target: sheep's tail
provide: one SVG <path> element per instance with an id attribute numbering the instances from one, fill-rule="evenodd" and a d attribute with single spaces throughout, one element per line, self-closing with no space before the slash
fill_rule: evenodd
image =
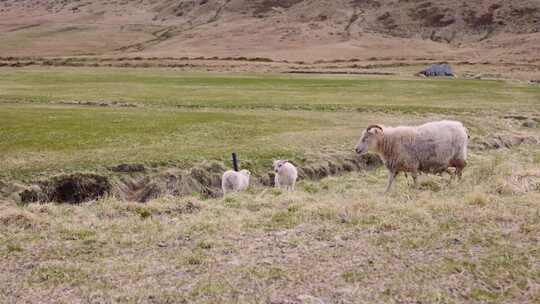
<path id="1" fill-rule="evenodd" d="M 464 125 L 463 127 L 466 137 L 466 139 L 461 144 L 459 154 L 459 159 L 464 160 L 468 159 L 467 158 L 468 147 L 468 143 L 470 139 L 470 133 L 468 129 Z"/>

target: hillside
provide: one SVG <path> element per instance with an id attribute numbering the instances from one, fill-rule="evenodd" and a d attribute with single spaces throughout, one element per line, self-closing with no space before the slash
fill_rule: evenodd
<path id="1" fill-rule="evenodd" d="M 469 1 L 415 0 L 338 0 L 334 1 L 314 0 L 265 0 L 249 1 L 245 0 L 147 1 L 76 1 L 0 0 L 0 56 L 52 56 L 133 54 L 159 56 L 258 56 L 276 59 L 311 60 L 341 58 L 367 58 L 371 57 L 408 58 L 433 57 L 438 59 L 457 58 L 472 58 L 540 61 L 540 2 L 533 0 L 514 2 L 498 0 Z"/>

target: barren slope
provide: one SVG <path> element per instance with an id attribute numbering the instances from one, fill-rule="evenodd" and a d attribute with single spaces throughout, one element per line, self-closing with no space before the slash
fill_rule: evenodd
<path id="1" fill-rule="evenodd" d="M 497 0 L 457 1 L 427 0 L 338 0 L 334 1 L 314 0 L 245 0 L 143 1 L 40 1 L 32 0 L 20 1 L 6 0 L 0 2 L 0 55 L 31 55 L 35 56 L 132 53 L 162 56 L 192 55 L 211 56 L 261 56 L 280 59 L 307 60 L 338 58 L 368 58 L 374 56 L 400 58 L 436 57 L 442 59 L 479 57 L 487 60 L 491 58 L 515 60 L 519 59 L 540 60 L 540 1 L 528 0 L 516 2 Z"/>

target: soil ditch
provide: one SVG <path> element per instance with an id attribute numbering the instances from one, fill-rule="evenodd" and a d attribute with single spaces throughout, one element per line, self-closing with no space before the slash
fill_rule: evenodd
<path id="1" fill-rule="evenodd" d="M 122 164 L 108 169 L 114 173 L 108 176 L 91 173 L 78 173 L 56 176 L 46 180 L 37 181 L 26 187 L 17 187 L 21 203 L 52 202 L 75 204 L 93 201 L 105 196 L 113 196 L 124 201 L 134 201 L 143 203 L 165 195 L 184 196 L 197 194 L 206 197 L 222 197 L 221 186 L 221 175 L 228 169 L 220 162 L 205 162 L 188 170 L 173 168 L 163 170 L 156 173 L 148 173 L 149 170 L 145 170 L 143 165 L 135 164 Z M 299 179 L 318 180 L 332 175 L 336 175 L 346 172 L 369 170 L 381 165 L 380 159 L 373 155 L 355 156 L 329 155 L 320 160 L 298 165 Z M 274 172 L 253 172 L 251 184 L 270 187 L 274 185 Z"/>
<path id="2" fill-rule="evenodd" d="M 30 185 L 0 182 L 0 195 L 5 198 L 25 203 L 52 202 L 75 204 L 92 201 L 107 196 L 112 196 L 124 201 L 146 202 L 165 195 L 180 196 L 185 196 L 197 194 L 206 197 L 222 197 L 221 186 L 221 174 L 228 169 L 220 162 L 204 162 L 190 169 L 171 168 L 158 171 L 149 170 L 140 164 L 122 164 L 108 168 L 111 175 L 100 175 L 93 173 L 76 173 L 57 176 L 44 180 L 34 182 Z M 370 154 L 359 156 L 352 154 L 335 154 L 322 156 L 315 161 L 307 161 L 301 164 L 296 163 L 299 173 L 299 179 L 318 180 L 329 176 L 341 174 L 347 172 L 371 170 L 383 164 L 377 156 Z M 481 151 L 504 148 L 510 148 L 523 144 L 540 144 L 540 140 L 534 136 L 516 135 L 494 135 L 483 138 L 474 138 L 469 145 L 471 150 Z M 274 172 L 252 172 L 252 184 L 261 186 L 272 187 L 274 183 Z"/>

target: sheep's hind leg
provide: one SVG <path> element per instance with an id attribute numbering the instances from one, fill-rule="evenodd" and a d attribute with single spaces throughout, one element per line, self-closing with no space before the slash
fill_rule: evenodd
<path id="1" fill-rule="evenodd" d="M 459 181 L 460 180 L 462 179 L 462 173 L 466 165 L 466 161 L 465 160 L 455 159 L 456 160 L 452 160 L 450 165 L 456 169 L 454 173 L 454 176 L 457 176 Z"/>
<path id="2" fill-rule="evenodd" d="M 388 181 L 388 183 L 386 189 L 384 193 L 387 194 L 389 191 L 394 181 L 396 176 L 397 176 L 398 172 L 389 172 Z"/>
<path id="3" fill-rule="evenodd" d="M 460 180 L 462 179 L 462 174 L 464 169 L 466 165 L 466 161 L 462 160 L 460 160 L 456 165 L 456 170 L 455 174 L 457 175 L 459 181 Z"/>
<path id="4" fill-rule="evenodd" d="M 412 187 L 416 187 L 417 185 L 417 181 L 418 173 L 414 172 L 408 172 L 410 173 L 404 172 L 404 175 L 406 179 L 407 183 L 408 186 Z M 412 184 L 409 180 L 409 173 L 412 179 Z"/>

